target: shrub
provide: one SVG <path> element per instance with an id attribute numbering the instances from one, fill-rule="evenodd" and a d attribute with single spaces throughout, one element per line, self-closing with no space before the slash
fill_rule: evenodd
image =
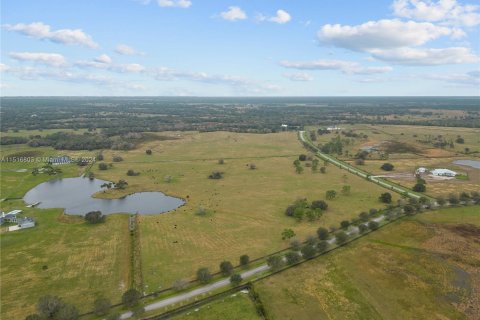
<path id="1" fill-rule="evenodd" d="M 270 266 L 273 271 L 276 271 L 280 269 L 284 266 L 284 262 L 282 258 L 283 257 L 276 255 L 278 256 L 272 256 L 267 258 L 267 262 L 268 266 Z"/>
<path id="2" fill-rule="evenodd" d="M 426 191 L 426 187 L 425 185 L 421 183 L 417 183 L 417 185 L 416 183 L 412 190 L 416 192 L 424 192 Z"/>
<path id="3" fill-rule="evenodd" d="M 211 173 L 208 178 L 211 179 L 221 179 L 223 176 L 223 172 L 215 171 Z"/>
<path id="4" fill-rule="evenodd" d="M 106 170 L 108 169 L 108 165 L 105 163 L 99 163 L 98 166 L 99 170 Z"/>
<path id="5" fill-rule="evenodd" d="M 368 230 L 368 226 L 364 224 L 360 224 L 359 227 L 359 231 L 360 233 L 364 233 Z"/>
<path id="6" fill-rule="evenodd" d="M 145 151 L 147 155 L 152 155 L 152 150 L 150 149 L 148 149 Z"/>
<path id="7" fill-rule="evenodd" d="M 172 286 L 174 290 L 179 291 L 183 290 L 184 289 L 188 286 L 189 282 L 187 280 L 183 279 L 179 279 L 175 281 Z"/>
<path id="8" fill-rule="evenodd" d="M 350 226 L 350 222 L 346 220 L 342 220 L 340 224 L 342 229 L 346 229 Z"/>
<path id="9" fill-rule="evenodd" d="M 113 156 L 112 161 L 115 162 L 119 162 L 123 161 L 123 158 L 120 156 Z"/>
<path id="10" fill-rule="evenodd" d="M 395 168 L 394 167 L 392 164 L 388 163 L 384 163 L 381 167 L 382 170 L 387 171 L 391 171 Z"/>
<path id="11" fill-rule="evenodd" d="M 387 193 L 382 193 L 379 198 L 381 202 L 386 203 L 387 203 L 387 204 L 392 202 L 392 197 L 390 193 L 386 192 Z"/>
<path id="12" fill-rule="evenodd" d="M 305 154 L 301 154 L 301 156 L 300 154 L 298 160 L 302 161 L 306 161 L 307 160 L 307 156 Z"/>
<path id="13" fill-rule="evenodd" d="M 126 174 L 128 175 L 126 176 L 137 176 L 141 173 L 138 172 L 133 171 L 135 170 L 129 169 Z"/>
<path id="14" fill-rule="evenodd" d="M 233 268 L 234 270 L 232 263 L 229 261 L 224 261 L 220 263 L 220 270 L 222 274 L 222 275 L 227 276 L 231 275 L 233 272 Z"/>
<path id="15" fill-rule="evenodd" d="M 111 302 L 109 299 L 105 298 L 99 298 L 94 301 L 94 305 L 93 310 L 95 314 L 96 315 L 100 316 L 105 315 L 108 313 L 111 306 Z"/>
<path id="16" fill-rule="evenodd" d="M 315 200 L 314 202 L 313 200 L 310 207 L 313 209 L 316 209 L 327 210 L 328 206 L 328 204 L 323 200 Z"/>

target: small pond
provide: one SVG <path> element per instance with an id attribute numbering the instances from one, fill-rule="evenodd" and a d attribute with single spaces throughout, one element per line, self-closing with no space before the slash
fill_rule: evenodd
<path id="1" fill-rule="evenodd" d="M 107 181 L 96 179 L 91 180 L 87 178 L 77 177 L 51 180 L 38 185 L 26 193 L 23 200 L 28 204 L 40 202 L 37 207 L 42 208 L 65 208 L 66 214 L 81 215 L 87 214 L 87 212 L 99 210 L 104 214 L 121 213 L 157 214 L 173 210 L 183 205 L 185 201 L 175 197 L 168 196 L 160 192 L 140 192 L 118 199 L 102 199 L 92 198 L 93 194 L 102 190 L 101 185 Z"/>
<path id="2" fill-rule="evenodd" d="M 472 167 L 478 169 L 480 169 L 480 160 L 457 160 L 453 161 L 453 164 L 459 165 Z"/>

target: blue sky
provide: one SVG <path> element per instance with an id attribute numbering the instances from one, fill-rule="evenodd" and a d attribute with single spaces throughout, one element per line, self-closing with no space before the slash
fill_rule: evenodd
<path id="1" fill-rule="evenodd" d="M 223 1 L 191 0 L 42 0 L 2 0 L 1 5 L 1 95 L 126 95 L 263 96 L 436 95 L 480 95 L 480 2 L 476 0 L 382 0 L 368 1 L 346 0 Z"/>

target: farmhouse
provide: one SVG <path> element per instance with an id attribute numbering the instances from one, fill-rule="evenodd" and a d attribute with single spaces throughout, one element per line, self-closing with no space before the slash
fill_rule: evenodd
<path id="1" fill-rule="evenodd" d="M 4 222 L 17 223 L 17 214 L 21 213 L 23 211 L 21 210 L 14 210 L 5 214 L 4 212 L 1 213 L 0 220 L 0 224 L 3 224 Z"/>
<path id="2" fill-rule="evenodd" d="M 431 171 L 431 174 L 435 176 L 443 176 L 450 177 L 454 177 L 458 174 L 456 172 L 448 169 L 435 169 Z"/>
<path id="3" fill-rule="evenodd" d="M 327 130 L 330 131 L 338 131 L 343 129 L 339 127 L 337 127 L 336 125 L 332 127 L 327 127 Z"/>
<path id="4" fill-rule="evenodd" d="M 18 226 L 20 229 L 24 229 L 34 227 L 35 225 L 35 220 L 34 222 L 33 218 L 25 217 L 24 218 L 19 220 L 18 222 Z"/>

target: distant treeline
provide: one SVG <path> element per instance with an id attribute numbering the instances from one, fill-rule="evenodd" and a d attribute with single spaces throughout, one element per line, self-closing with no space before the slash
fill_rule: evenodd
<path id="1" fill-rule="evenodd" d="M 1 97 L 0 101 L 2 106 L 2 114 L 1 130 L 48 129 L 88 129 L 93 132 L 101 128 L 101 134 L 108 137 L 137 132 L 155 132 L 177 130 L 220 131 L 264 133 L 282 131 L 281 124 L 287 124 L 289 129 L 297 129 L 307 125 L 353 124 L 358 123 L 441 126 L 480 127 L 479 98 L 471 97 L 437 98 L 397 97 L 373 98 L 361 97 L 339 98 L 185 98 L 147 97 L 89 98 L 69 97 L 47 98 L 21 98 Z M 445 117 L 439 116 L 435 109 L 464 110 L 464 114 Z M 87 138 L 83 137 L 82 141 L 90 139 L 95 141 L 94 137 Z M 75 140 L 74 146 L 82 142 Z M 90 141 L 92 145 L 98 142 Z"/>

